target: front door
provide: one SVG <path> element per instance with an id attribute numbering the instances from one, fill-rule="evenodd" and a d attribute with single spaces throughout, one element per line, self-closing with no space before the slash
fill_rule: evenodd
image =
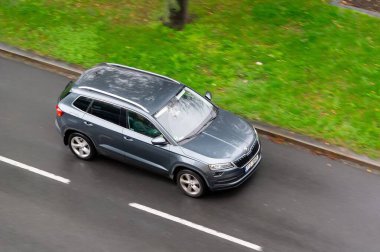
<path id="1" fill-rule="evenodd" d="M 123 136 L 125 147 L 126 159 L 132 159 L 138 162 L 139 165 L 155 172 L 167 175 L 171 166 L 172 166 L 175 161 L 174 155 L 171 151 L 172 146 L 169 144 L 162 146 L 153 145 L 151 141 L 155 137 L 161 135 L 160 131 L 147 119 L 145 117 L 134 112 L 128 112 L 127 128 L 123 129 Z"/>

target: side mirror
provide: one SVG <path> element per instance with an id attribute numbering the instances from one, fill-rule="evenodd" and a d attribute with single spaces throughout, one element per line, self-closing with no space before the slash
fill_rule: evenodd
<path id="1" fill-rule="evenodd" d="M 163 146 L 168 144 L 167 140 L 161 135 L 159 136 L 158 136 L 152 139 L 151 141 L 153 145 Z"/>
<path id="2" fill-rule="evenodd" d="M 211 92 L 207 91 L 206 90 L 205 96 L 207 99 L 211 101 L 212 97 L 212 96 Z"/>

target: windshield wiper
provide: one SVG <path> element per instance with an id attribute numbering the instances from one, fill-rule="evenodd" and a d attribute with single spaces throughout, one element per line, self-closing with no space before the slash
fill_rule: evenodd
<path id="1" fill-rule="evenodd" d="M 211 122 L 217 117 L 218 113 L 218 109 L 215 110 L 215 115 L 208 120 L 196 133 L 184 138 L 179 141 L 180 142 L 193 138 L 198 135 L 202 133 L 204 128 L 206 128 L 206 126 L 210 125 Z"/>
<path id="2" fill-rule="evenodd" d="M 183 142 L 184 141 L 195 137 L 201 133 L 201 131 L 199 131 L 196 133 L 191 135 L 180 140 L 179 141 L 179 142 Z"/>
<path id="3" fill-rule="evenodd" d="M 211 122 L 217 117 L 219 110 L 217 107 L 213 107 L 215 108 L 214 113 L 215 111 L 215 115 L 209 119 L 207 123 L 206 123 L 207 125 L 210 121 Z"/>
<path id="4" fill-rule="evenodd" d="M 187 140 L 193 138 L 198 135 L 202 133 L 202 131 L 205 127 L 205 126 L 209 124 L 209 122 L 213 121 L 211 120 L 210 120 L 202 126 L 196 133 L 184 138 L 179 141 L 180 142 L 185 141 L 183 140 Z"/>

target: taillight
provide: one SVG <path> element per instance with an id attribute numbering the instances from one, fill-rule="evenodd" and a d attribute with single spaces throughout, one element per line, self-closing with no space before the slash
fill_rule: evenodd
<path id="1" fill-rule="evenodd" d="M 56 105 L 56 114 L 59 118 L 60 117 L 65 113 L 58 107 L 60 106 Z"/>

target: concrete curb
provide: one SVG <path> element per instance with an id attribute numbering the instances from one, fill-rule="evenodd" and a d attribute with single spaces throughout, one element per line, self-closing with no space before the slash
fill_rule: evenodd
<path id="1" fill-rule="evenodd" d="M 19 60 L 34 64 L 45 69 L 53 70 L 53 71 L 57 72 L 66 76 L 76 77 L 78 76 L 85 70 L 79 67 L 71 65 L 64 62 L 55 60 L 40 56 L 32 52 L 25 51 L 2 43 L 0 43 L 0 55 L 10 58 Z"/>
<path id="2" fill-rule="evenodd" d="M 301 146 L 306 148 L 310 150 L 319 155 L 327 156 L 333 159 L 339 159 L 351 162 L 368 168 L 373 169 L 380 171 L 380 160 L 375 160 L 371 159 L 366 156 L 357 154 L 345 148 L 333 145 L 319 141 L 310 137 L 306 136 L 283 129 L 273 126 L 265 124 L 261 122 L 252 122 L 258 132 L 268 136 L 274 138 L 275 141 L 283 141 Z"/>
<path id="3" fill-rule="evenodd" d="M 335 6 L 339 7 L 356 11 L 361 12 L 361 13 L 376 17 L 380 18 L 380 13 L 373 11 L 368 10 L 356 7 L 343 4 L 341 4 L 341 0 L 332 0 L 330 4 L 334 6 Z"/>
<path id="4" fill-rule="evenodd" d="M 257 129 L 258 132 L 269 137 L 274 138 L 275 141 L 286 142 L 292 143 L 306 148 L 317 154 L 324 155 L 332 158 L 345 160 L 363 166 L 380 171 L 380 160 L 374 160 L 362 155 L 359 155 L 351 151 L 341 147 L 331 145 L 327 143 L 324 143 L 303 135 L 294 133 L 290 131 L 265 124 L 261 122 L 252 122 Z M 10 58 L 23 61 L 27 63 L 35 65 L 41 68 L 50 70 L 66 76 L 74 78 L 78 76 L 83 72 L 82 68 L 68 64 L 64 62 L 46 58 L 31 52 L 26 51 L 0 43 L 0 56 L 4 56 Z"/>

